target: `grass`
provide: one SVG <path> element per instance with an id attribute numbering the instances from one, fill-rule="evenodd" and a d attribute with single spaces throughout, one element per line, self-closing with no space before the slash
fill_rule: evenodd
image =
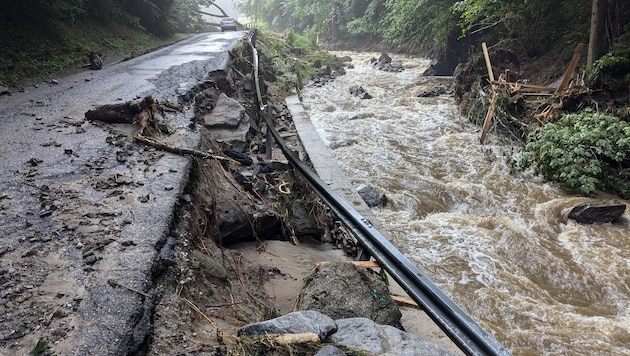
<path id="1" fill-rule="evenodd" d="M 159 38 L 151 35 L 138 28 L 115 23 L 105 23 L 95 21 L 70 24 L 59 22 L 44 23 L 37 27 L 25 27 L 15 23 L 11 24 L 5 23 L 0 24 L 0 31 L 3 35 L 0 40 L 0 84 L 10 86 L 18 86 L 82 70 L 82 65 L 87 64 L 87 55 L 91 52 L 96 52 L 103 56 L 105 64 L 134 57 L 175 42 L 188 36 L 186 35 L 177 35 L 167 38 Z"/>
<path id="2" fill-rule="evenodd" d="M 267 57 L 272 59 L 274 64 L 277 69 L 277 81 L 275 85 L 280 92 L 285 95 L 290 95 L 295 90 L 300 91 L 305 83 L 317 76 L 321 70 L 314 67 L 315 61 L 320 62 L 322 66 L 327 66 L 333 70 L 338 70 L 344 66 L 339 59 L 327 52 L 311 46 L 301 47 L 293 46 L 307 41 L 297 35 L 293 35 L 293 39 L 289 42 L 289 38 L 282 38 L 278 35 L 271 32 L 263 31 L 259 31 L 259 40 L 256 45 Z"/>

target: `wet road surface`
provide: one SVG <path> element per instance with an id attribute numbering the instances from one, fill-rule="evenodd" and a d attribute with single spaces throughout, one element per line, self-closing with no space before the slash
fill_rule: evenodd
<path id="1" fill-rule="evenodd" d="M 128 354 L 139 348 L 148 332 L 154 295 L 152 278 L 168 258 L 169 232 L 175 207 L 182 192 L 191 159 L 133 143 L 129 135 L 133 128 L 122 130 L 84 120 L 85 112 L 99 105 L 121 103 L 151 95 L 159 101 L 183 104 L 184 112 L 169 115 L 167 124 L 175 133 L 163 139 L 181 147 L 194 148 L 198 145 L 199 135 L 188 128 L 193 115 L 188 99 L 191 91 L 207 80 L 208 73 L 226 68 L 229 51 L 243 35 L 239 32 L 200 34 L 166 48 L 120 63 L 107 65 L 100 71 L 86 71 L 28 88 L 23 91 L 0 97 L 0 339 L 0 354 L 21 354 L 30 352 L 40 340 L 45 340 L 57 354 L 106 355 Z"/>

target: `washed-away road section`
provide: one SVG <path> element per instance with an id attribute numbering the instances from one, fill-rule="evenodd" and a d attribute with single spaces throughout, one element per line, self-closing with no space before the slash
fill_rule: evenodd
<path id="1" fill-rule="evenodd" d="M 162 267 L 163 257 L 169 253 L 168 235 L 178 201 L 184 188 L 190 164 L 189 158 L 156 150 L 133 142 L 130 135 L 134 127 L 119 125 L 116 129 L 86 121 L 85 112 L 99 105 L 123 103 L 151 95 L 159 101 L 183 104 L 184 112 L 170 115 L 168 125 L 174 134 L 163 137 L 165 143 L 185 148 L 196 148 L 200 138 L 190 127 L 193 116 L 189 93 L 205 83 L 210 72 L 224 70 L 228 62 L 228 52 L 242 36 L 241 32 L 198 34 L 176 44 L 130 60 L 109 65 L 98 71 L 87 71 L 26 88 L 21 92 L 0 97 L 0 354 L 25 354 L 46 343 L 55 354 L 74 355 L 120 355 L 132 353 L 141 347 L 149 330 L 154 293 L 152 280 Z"/>

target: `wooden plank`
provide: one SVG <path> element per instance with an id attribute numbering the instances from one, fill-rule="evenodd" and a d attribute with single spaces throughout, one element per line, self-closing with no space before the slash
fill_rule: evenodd
<path id="1" fill-rule="evenodd" d="M 352 261 L 348 260 L 343 262 L 351 263 L 359 267 L 366 268 L 381 268 L 380 264 L 376 261 L 356 261 L 352 260 Z M 327 261 L 323 261 L 315 263 L 317 266 L 321 266 L 326 264 L 330 262 Z"/>
<path id="2" fill-rule="evenodd" d="M 491 83 L 495 83 L 495 80 L 488 52 L 487 47 L 485 42 L 482 42 L 482 48 L 489 77 Z"/>
<path id="3" fill-rule="evenodd" d="M 525 96 L 550 96 L 555 95 L 555 93 L 551 93 L 535 92 L 523 92 L 519 94 Z"/>
<path id="4" fill-rule="evenodd" d="M 552 92 L 556 90 L 556 88 L 552 87 L 536 85 L 528 84 L 513 82 L 503 82 L 495 81 L 491 83 L 497 85 L 507 84 L 515 86 L 518 86 L 522 88 L 528 89 L 531 91 L 550 91 Z"/>
<path id="5" fill-rule="evenodd" d="M 582 52 L 585 46 L 583 43 L 579 43 L 574 52 L 573 57 L 566 71 L 565 71 L 563 79 L 561 83 L 557 88 L 556 92 L 560 92 L 566 89 L 573 74 L 576 68 Z"/>
<path id="6" fill-rule="evenodd" d="M 491 101 L 490 106 L 487 113 L 486 117 L 484 121 L 482 132 L 480 139 L 480 143 L 483 145 L 485 141 L 488 132 L 490 128 L 490 126 L 494 112 L 495 108 L 496 92 L 494 92 Z"/>
<path id="7" fill-rule="evenodd" d="M 399 303 L 400 303 L 412 306 L 419 307 L 419 305 L 412 299 L 411 298 L 394 295 L 390 295 L 390 298 L 395 301 Z"/>
<path id="8" fill-rule="evenodd" d="M 519 93 L 515 95 L 511 96 L 508 102 L 510 104 L 512 104 L 516 102 L 525 95 L 523 93 Z"/>

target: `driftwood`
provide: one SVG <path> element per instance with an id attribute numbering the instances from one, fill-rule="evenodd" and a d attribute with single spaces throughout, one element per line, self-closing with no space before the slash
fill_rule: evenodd
<path id="1" fill-rule="evenodd" d="M 133 137 L 134 141 L 136 141 L 157 149 L 160 150 L 177 154 L 182 155 L 189 155 L 200 158 L 205 159 L 230 160 L 230 159 L 225 157 L 213 155 L 210 153 L 197 150 L 181 148 L 172 146 L 166 144 L 149 137 L 145 137 L 137 133 Z"/>
<path id="2" fill-rule="evenodd" d="M 538 98 L 547 96 L 546 104 L 541 106 L 541 110 L 533 117 L 541 124 L 545 124 L 553 120 L 559 116 L 565 99 L 581 95 L 591 93 L 589 89 L 571 84 L 571 79 L 573 78 L 581 53 L 584 48 L 584 44 L 578 44 L 575 50 L 573 57 L 566 70 L 561 80 L 554 84 L 547 86 L 535 85 L 518 81 L 510 81 L 510 72 L 508 69 L 496 79 L 492 67 L 486 44 L 482 42 L 482 48 L 489 79 L 492 90 L 492 96 L 483 127 L 479 143 L 484 144 L 496 110 L 495 104 L 496 98 L 498 93 L 505 93 L 509 95 L 508 103 L 512 104 L 529 96 L 534 96 Z M 527 124 L 520 123 L 520 127 L 527 127 Z"/>
<path id="3" fill-rule="evenodd" d="M 163 115 L 165 111 L 176 111 L 183 112 L 183 109 L 174 104 L 166 102 L 159 102 L 150 95 L 139 101 L 122 103 L 123 104 L 110 104 L 100 106 L 85 113 L 85 117 L 91 121 L 99 121 L 109 123 L 116 123 L 135 124 L 139 126 L 138 134 L 148 136 L 156 135 L 160 133 L 168 133 L 169 129 L 164 125 L 159 124 L 155 119 L 154 116 L 159 113 Z"/>
<path id="4" fill-rule="evenodd" d="M 93 52 L 88 55 L 89 64 L 89 68 L 93 70 L 99 70 L 101 69 L 103 65 L 103 61 L 100 55 L 96 53 Z"/>
<path id="5" fill-rule="evenodd" d="M 82 65 L 82 67 L 87 68 L 94 70 L 99 70 L 102 68 L 103 64 L 103 60 L 100 54 L 94 53 L 96 52 L 92 52 L 87 55 L 88 59 L 88 63 L 84 65 Z"/>
<path id="6" fill-rule="evenodd" d="M 136 120 L 137 115 L 146 110 L 151 110 L 155 100 L 150 96 L 148 96 L 140 102 L 128 102 L 120 104 L 109 104 L 100 106 L 86 112 L 85 117 L 91 121 L 100 121 L 108 123 L 121 123 L 134 124 Z"/>
<path id="7" fill-rule="evenodd" d="M 321 341 L 319 337 L 316 333 L 298 333 L 296 334 L 287 334 L 273 335 L 269 335 L 269 339 L 275 342 L 287 345 L 291 345 L 307 343 L 319 344 Z"/>
<path id="8" fill-rule="evenodd" d="M 154 117 L 156 113 L 164 114 L 165 111 L 183 111 L 183 109 L 173 104 L 166 102 L 160 103 L 151 96 L 148 96 L 140 101 L 117 104 L 111 104 L 100 106 L 85 113 L 85 117 L 91 121 L 99 121 L 109 123 L 120 123 L 137 125 L 139 128 L 133 136 L 133 140 L 160 150 L 181 155 L 189 155 L 204 159 L 213 159 L 233 161 L 229 158 L 214 155 L 210 153 L 192 149 L 181 148 L 169 145 L 158 141 L 152 136 L 162 133 L 169 133 L 169 129 L 164 125 L 157 123 Z"/>

